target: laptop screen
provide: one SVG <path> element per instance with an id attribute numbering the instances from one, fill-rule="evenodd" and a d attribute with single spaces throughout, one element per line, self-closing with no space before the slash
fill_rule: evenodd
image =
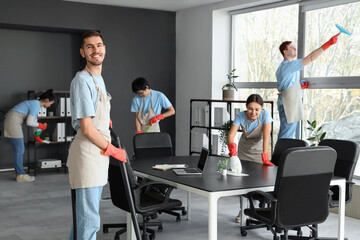
<path id="1" fill-rule="evenodd" d="M 205 166 L 206 161 L 209 153 L 209 150 L 205 148 L 202 148 L 202 149 L 199 160 L 197 167 L 198 168 L 203 171 Z"/>

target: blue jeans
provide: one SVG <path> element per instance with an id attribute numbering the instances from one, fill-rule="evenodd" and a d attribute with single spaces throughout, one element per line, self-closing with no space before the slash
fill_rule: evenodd
<path id="1" fill-rule="evenodd" d="M 76 213 L 77 235 L 77 240 L 96 240 L 96 234 L 100 227 L 100 221 L 99 208 L 100 202 L 103 186 L 99 186 L 101 187 L 96 187 L 75 189 L 76 195 Z M 73 240 L 73 226 L 70 233 L 69 240 Z"/>
<path id="2" fill-rule="evenodd" d="M 285 138 L 292 138 L 297 137 L 295 138 L 299 139 L 299 135 L 300 121 L 292 123 L 287 123 L 286 117 L 283 105 L 279 105 L 278 103 L 278 107 L 280 122 L 280 128 L 278 136 L 278 139 Z M 296 132 L 296 137 L 295 135 Z"/>
<path id="3" fill-rule="evenodd" d="M 23 168 L 23 156 L 25 151 L 24 140 L 23 138 L 9 138 L 14 150 L 14 166 L 16 175 L 25 174 L 25 172 Z"/>

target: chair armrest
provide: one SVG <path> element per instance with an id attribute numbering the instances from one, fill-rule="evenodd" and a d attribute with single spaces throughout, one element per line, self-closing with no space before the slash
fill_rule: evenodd
<path id="1" fill-rule="evenodd" d="M 174 189 L 177 188 L 173 186 L 162 182 L 156 181 L 142 181 L 139 185 L 134 188 L 134 190 L 140 189 L 148 186 L 159 185 L 163 187 Z"/>
<path id="2" fill-rule="evenodd" d="M 261 221 L 270 226 L 271 226 L 275 223 L 276 217 L 277 199 L 271 194 L 266 192 L 260 191 L 256 190 L 258 191 L 253 191 L 246 194 L 244 196 L 248 198 L 250 203 L 250 210 L 255 218 Z M 254 201 L 260 201 L 258 200 L 262 201 L 271 202 L 270 210 L 271 212 L 271 219 L 265 218 L 259 214 L 258 213 L 257 209 L 254 205 Z"/>

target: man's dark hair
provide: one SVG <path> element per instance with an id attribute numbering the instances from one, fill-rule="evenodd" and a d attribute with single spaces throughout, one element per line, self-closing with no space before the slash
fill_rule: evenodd
<path id="1" fill-rule="evenodd" d="M 259 105 L 263 106 L 263 101 L 262 97 L 258 94 L 252 94 L 247 98 L 246 102 L 246 106 L 251 103 L 254 102 L 258 103 Z"/>
<path id="2" fill-rule="evenodd" d="M 284 50 L 287 50 L 287 46 L 291 44 L 293 42 L 291 41 L 284 41 L 279 47 L 279 49 L 282 55 L 284 56 Z"/>
<path id="3" fill-rule="evenodd" d="M 54 95 L 53 94 L 53 89 L 48 89 L 48 90 L 40 95 L 39 100 L 44 100 L 48 99 L 50 101 L 54 101 L 55 99 Z"/>
<path id="4" fill-rule="evenodd" d="M 148 85 L 149 90 L 150 88 L 150 86 L 148 82 L 145 78 L 139 77 L 141 78 L 136 78 L 132 83 L 132 90 L 135 94 L 136 93 L 140 90 L 145 90 Z"/>
<path id="5" fill-rule="evenodd" d="M 84 43 L 85 39 L 91 37 L 95 36 L 99 36 L 102 40 L 104 42 L 103 36 L 102 36 L 100 32 L 93 30 L 85 32 L 81 35 L 80 40 L 80 48 L 83 48 Z"/>

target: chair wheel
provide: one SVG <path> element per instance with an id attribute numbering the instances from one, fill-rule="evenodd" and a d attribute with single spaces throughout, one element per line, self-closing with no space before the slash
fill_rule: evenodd
<path id="1" fill-rule="evenodd" d="M 103 233 L 106 234 L 108 233 L 108 228 L 103 228 Z"/>
<path id="2" fill-rule="evenodd" d="M 303 234 L 301 230 L 298 230 L 297 232 L 297 236 L 301 237 Z"/>
<path id="3" fill-rule="evenodd" d="M 176 222 L 180 222 L 181 220 L 180 216 L 177 216 L 176 218 Z"/>
<path id="4" fill-rule="evenodd" d="M 150 236 L 149 234 L 149 240 L 154 240 L 155 238 L 155 236 L 151 234 Z"/>
<path id="5" fill-rule="evenodd" d="M 158 232 L 162 232 L 163 231 L 163 227 L 161 226 L 158 227 Z"/>
<path id="6" fill-rule="evenodd" d="M 246 231 L 242 229 L 241 230 L 241 235 L 243 236 L 247 236 L 247 231 Z"/>
<path id="7" fill-rule="evenodd" d="M 182 210 L 182 214 L 183 216 L 187 214 L 187 211 L 186 210 Z"/>
<path id="8" fill-rule="evenodd" d="M 116 235 L 115 234 L 114 240 L 120 240 L 120 236 Z"/>
<path id="9" fill-rule="evenodd" d="M 274 235 L 273 240 L 279 240 L 281 238 L 279 236 L 275 236 Z"/>

